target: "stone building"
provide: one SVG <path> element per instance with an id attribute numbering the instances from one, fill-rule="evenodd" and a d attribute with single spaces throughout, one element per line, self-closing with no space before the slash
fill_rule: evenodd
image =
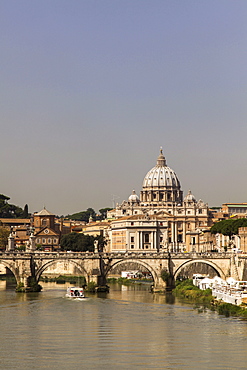
<path id="1" fill-rule="evenodd" d="M 53 250 L 58 248 L 60 240 L 61 233 L 59 229 L 58 225 L 55 224 L 55 215 L 50 212 L 45 208 L 39 212 L 33 214 L 33 224 L 35 240 L 35 244 L 41 247 L 45 250 Z"/>
<path id="2" fill-rule="evenodd" d="M 212 244 L 208 237 L 205 237 L 210 225 L 210 214 L 208 205 L 201 200 L 197 201 L 190 190 L 184 198 L 178 176 L 167 164 L 161 148 L 156 164 L 145 176 L 143 182 L 140 197 L 133 191 L 128 200 L 118 204 L 115 209 L 108 212 L 108 218 L 111 219 L 111 226 L 109 232 L 108 251 L 119 251 L 130 250 L 134 251 L 147 250 L 182 251 L 203 251 L 211 249 Z"/>

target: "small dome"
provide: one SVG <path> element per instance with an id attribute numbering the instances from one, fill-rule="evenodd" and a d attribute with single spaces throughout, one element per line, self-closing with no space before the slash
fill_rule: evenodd
<path id="1" fill-rule="evenodd" d="M 138 196 L 135 192 L 135 190 L 133 190 L 131 195 L 129 196 L 128 200 L 129 202 L 133 202 L 138 203 L 140 200 Z"/>
<path id="2" fill-rule="evenodd" d="M 170 168 L 166 165 L 166 161 L 162 151 L 162 149 L 160 149 L 160 154 L 157 160 L 157 162 L 156 166 L 151 169 L 146 175 L 143 181 L 143 189 L 147 188 L 162 187 L 170 187 L 178 189 L 180 189 L 180 183 L 178 178 L 175 172 Z"/>
<path id="3" fill-rule="evenodd" d="M 189 189 L 187 196 L 184 198 L 185 203 L 186 202 L 196 202 L 196 200 L 194 196 Z"/>

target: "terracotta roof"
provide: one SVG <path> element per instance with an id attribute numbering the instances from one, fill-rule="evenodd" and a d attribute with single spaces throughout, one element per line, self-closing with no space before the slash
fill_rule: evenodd
<path id="1" fill-rule="evenodd" d="M 50 212 L 44 207 L 44 209 L 37 213 L 34 213 L 35 216 L 44 216 L 53 215 L 54 217 L 54 214 Z"/>
<path id="2" fill-rule="evenodd" d="M 21 224 L 19 223 L 24 224 L 28 224 L 30 223 L 30 219 L 26 219 L 10 218 L 0 218 L 0 221 L 3 223 L 12 223 L 12 224 L 16 223 Z"/>

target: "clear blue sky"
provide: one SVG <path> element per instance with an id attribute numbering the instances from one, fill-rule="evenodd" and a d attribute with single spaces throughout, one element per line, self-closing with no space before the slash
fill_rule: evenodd
<path id="1" fill-rule="evenodd" d="M 241 0 L 103 0 L 0 0 L 0 34 L 1 66 L 0 70 L 1 178 L 0 192 L 11 197 L 10 202 L 22 206 L 28 203 L 30 211 L 39 211 L 45 205 L 48 210 L 59 215 L 77 212 L 92 207 L 96 210 L 112 205 L 113 194 L 121 201 L 127 199 L 134 188 L 139 194 L 144 176 L 155 164 L 161 145 L 169 166 L 178 174 L 185 196 L 189 188 L 197 199 L 202 199 L 211 206 L 229 202 L 247 202 L 247 30 L 247 0 Z"/>

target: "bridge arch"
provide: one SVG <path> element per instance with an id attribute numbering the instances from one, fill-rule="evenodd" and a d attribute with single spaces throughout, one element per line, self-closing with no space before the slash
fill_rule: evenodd
<path id="1" fill-rule="evenodd" d="M 139 259 L 129 258 L 125 258 L 115 262 L 108 267 L 106 271 L 106 277 L 112 269 L 116 267 L 122 265 L 120 264 L 125 264 L 129 262 L 135 263 L 140 265 L 141 266 L 146 268 L 150 273 L 151 274 L 154 281 L 154 285 L 158 285 L 159 281 L 159 277 L 157 272 L 147 263 L 144 261 L 140 261 Z"/>
<path id="2" fill-rule="evenodd" d="M 0 259 L 0 263 L 10 270 L 14 276 L 17 284 L 21 281 L 21 279 L 19 275 L 18 269 L 17 269 L 12 265 L 5 261 L 1 260 Z"/>
<path id="3" fill-rule="evenodd" d="M 213 262 L 208 260 L 200 259 L 191 259 L 191 260 L 183 262 L 175 271 L 174 274 L 174 279 L 175 281 L 177 277 L 183 268 L 196 263 L 203 263 L 208 265 L 212 267 L 215 271 L 217 275 L 223 279 L 227 278 L 225 274 L 220 267 Z"/>
<path id="4" fill-rule="evenodd" d="M 46 269 L 59 262 L 65 262 L 65 260 L 63 259 L 57 259 L 55 260 L 50 260 L 46 262 L 36 270 L 35 275 L 37 283 L 38 282 L 42 274 Z M 89 274 L 86 270 L 81 264 L 76 261 L 72 259 L 66 259 L 66 262 L 71 263 L 84 275 L 86 275 L 86 280 L 89 281 Z"/>

